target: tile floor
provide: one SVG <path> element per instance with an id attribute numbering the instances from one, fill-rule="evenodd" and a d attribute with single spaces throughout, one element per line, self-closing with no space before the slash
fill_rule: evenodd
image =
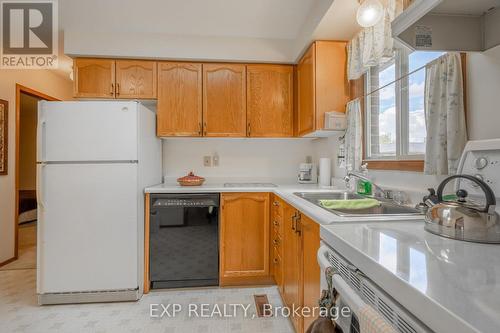
<path id="1" fill-rule="evenodd" d="M 36 269 L 36 248 L 37 226 L 36 222 L 28 223 L 19 225 L 18 236 L 18 260 L 15 261 L 4 266 L 0 267 L 0 271 L 6 270 L 21 269 Z"/>
<path id="2" fill-rule="evenodd" d="M 90 332 L 94 333 L 131 332 L 149 332 L 170 333 L 201 332 L 205 333 L 218 332 L 274 332 L 279 333 L 294 332 L 289 320 L 283 317 L 257 318 L 253 294 L 267 294 L 270 303 L 274 306 L 282 306 L 282 302 L 276 287 L 250 288 L 220 288 L 153 291 L 137 302 L 43 306 L 37 306 L 36 289 L 36 222 L 20 226 L 19 233 L 19 260 L 0 268 L 0 333 L 21 332 L 41 333 L 46 332 Z M 204 304 L 217 305 L 222 309 L 223 305 L 238 304 L 249 306 L 247 316 L 243 316 L 243 310 L 239 309 L 236 317 L 224 318 L 217 317 L 207 318 L 195 317 L 195 313 L 201 314 L 200 306 L 190 317 L 188 307 L 190 303 L 198 305 Z M 183 310 L 174 317 L 150 318 L 150 304 L 180 304 Z M 162 307 L 158 305 L 160 312 Z"/>
<path id="3" fill-rule="evenodd" d="M 12 270 L 0 271 L 0 332 L 32 332 L 36 333 L 53 332 L 157 332 L 165 333 L 194 332 L 208 333 L 213 332 L 294 332 L 290 321 L 285 317 L 253 318 L 256 313 L 253 298 L 253 294 L 267 294 L 270 302 L 274 307 L 282 304 L 276 287 L 222 289 L 218 288 L 187 290 L 169 290 L 152 292 L 136 302 L 68 305 L 38 306 L 36 302 L 35 288 L 36 280 L 36 270 Z M 222 304 L 249 304 L 248 317 L 243 317 L 243 311 L 238 311 L 238 316 L 231 318 L 202 318 L 188 315 L 188 307 L 190 303 L 199 305 L 204 303 L 217 304 L 222 308 Z M 174 318 L 150 318 L 150 304 L 161 304 L 165 305 L 170 304 L 180 304 L 184 310 Z"/>

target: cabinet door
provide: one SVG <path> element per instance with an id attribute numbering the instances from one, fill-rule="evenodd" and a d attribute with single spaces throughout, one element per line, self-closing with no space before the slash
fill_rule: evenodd
<path id="1" fill-rule="evenodd" d="M 283 300 L 289 308 L 301 306 L 302 295 L 301 294 L 302 265 L 301 246 L 301 238 L 296 228 L 296 217 L 299 213 L 292 207 L 287 205 L 285 209 L 284 226 L 283 266 Z M 291 317 L 296 332 L 301 332 L 302 324 L 302 317 Z"/>
<path id="2" fill-rule="evenodd" d="M 318 306 L 318 301 L 321 292 L 320 287 L 320 268 L 318 263 L 315 259 L 320 245 L 320 230 L 319 225 L 301 213 L 300 223 L 300 227 L 302 239 L 302 256 L 303 260 L 302 269 L 303 274 L 302 279 L 303 299 L 302 303 L 304 307 L 313 308 Z M 305 316 L 303 326 L 305 332 L 309 326 L 317 317 Z"/>
<path id="3" fill-rule="evenodd" d="M 233 64 L 203 64 L 203 122 L 204 136 L 231 137 L 246 137 L 246 69 L 245 65 Z"/>
<path id="4" fill-rule="evenodd" d="M 157 136 L 202 136 L 202 65 L 197 63 L 171 62 L 158 62 L 158 91 L 157 114 Z"/>
<path id="5" fill-rule="evenodd" d="M 156 62 L 150 61 L 124 60 L 116 60 L 116 97 L 123 99 L 152 99 L 156 98 L 157 92 L 157 66 Z"/>
<path id="6" fill-rule="evenodd" d="M 247 65 L 247 118 L 248 124 L 247 135 L 253 137 L 288 137 L 293 136 L 293 66 L 283 65 Z"/>
<path id="7" fill-rule="evenodd" d="M 314 131 L 315 129 L 315 52 L 315 44 L 313 43 L 298 63 L 297 68 L 297 85 L 298 95 L 297 102 L 298 106 L 297 125 L 297 131 L 299 136 L 301 136 Z"/>
<path id="8" fill-rule="evenodd" d="M 93 98 L 115 98 L 115 61 L 108 59 L 100 59 L 78 58 L 74 60 L 73 70 L 74 70 L 74 97 Z"/>
<path id="9" fill-rule="evenodd" d="M 315 41 L 315 114 L 316 130 L 324 129 L 324 118 L 325 112 L 337 111 L 338 112 L 345 112 L 345 107 L 349 99 L 349 84 L 347 80 L 347 71 L 346 42 L 332 41 Z"/>
<path id="10" fill-rule="evenodd" d="M 257 283 L 264 280 L 269 281 L 269 193 L 222 193 L 221 198 L 222 207 L 220 237 L 220 286 L 227 285 Z"/>

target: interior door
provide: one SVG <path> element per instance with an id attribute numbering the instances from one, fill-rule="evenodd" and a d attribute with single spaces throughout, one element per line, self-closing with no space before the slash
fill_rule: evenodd
<path id="1" fill-rule="evenodd" d="M 38 200 L 39 204 L 38 241 L 38 293 L 132 289 L 138 288 L 138 259 L 137 164 L 98 164 L 38 165 Z"/>
<path id="2" fill-rule="evenodd" d="M 38 161 L 89 161 L 138 160 L 137 131 L 137 102 L 104 101 L 100 102 L 87 101 L 73 102 L 44 102 L 40 102 L 38 124 L 38 141 L 37 157 Z"/>

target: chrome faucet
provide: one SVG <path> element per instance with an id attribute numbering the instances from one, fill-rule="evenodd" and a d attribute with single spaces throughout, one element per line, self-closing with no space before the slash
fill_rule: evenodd
<path id="1" fill-rule="evenodd" d="M 369 181 L 376 190 L 377 196 L 374 192 L 373 197 L 377 197 L 385 199 L 392 199 L 391 196 L 391 192 L 393 192 L 389 190 L 385 190 L 368 178 L 365 176 L 357 172 L 353 171 L 348 171 L 344 179 L 347 188 L 352 177 L 354 177 L 364 181 Z"/>

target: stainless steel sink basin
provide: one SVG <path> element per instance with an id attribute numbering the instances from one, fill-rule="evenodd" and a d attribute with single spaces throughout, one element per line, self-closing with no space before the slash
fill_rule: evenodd
<path id="1" fill-rule="evenodd" d="M 364 209 L 340 209 L 334 210 L 325 208 L 320 204 L 320 200 L 347 200 L 364 199 L 365 197 L 352 192 L 296 192 L 295 195 L 339 216 L 394 216 L 408 216 L 421 215 L 421 213 L 416 209 L 398 204 L 390 200 L 376 198 L 381 202 L 380 206 Z"/>

